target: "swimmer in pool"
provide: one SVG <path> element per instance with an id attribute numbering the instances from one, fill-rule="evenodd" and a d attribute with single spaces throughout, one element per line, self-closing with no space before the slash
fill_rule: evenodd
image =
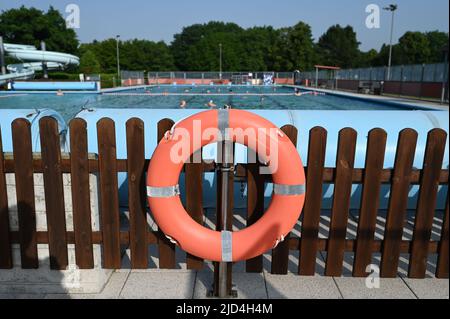
<path id="1" fill-rule="evenodd" d="M 211 108 L 215 108 L 218 106 L 213 102 L 215 101 L 211 100 L 205 105 Z"/>
<path id="2" fill-rule="evenodd" d="M 64 93 L 60 90 L 58 90 L 56 94 L 58 96 L 64 96 Z"/>
<path id="3" fill-rule="evenodd" d="M 181 100 L 179 105 L 181 109 L 182 107 L 183 109 L 186 108 L 187 104 L 188 103 L 184 100 Z"/>

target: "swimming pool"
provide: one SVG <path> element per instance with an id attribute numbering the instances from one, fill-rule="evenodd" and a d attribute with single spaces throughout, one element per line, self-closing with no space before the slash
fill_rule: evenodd
<path id="1" fill-rule="evenodd" d="M 12 152 L 11 123 L 15 118 L 34 115 L 32 131 L 35 153 L 40 151 L 38 120 L 49 113 L 33 112 L 33 108 L 48 108 L 54 110 L 63 116 L 66 123 L 75 116 L 86 121 L 88 134 L 88 153 L 98 153 L 97 123 L 101 118 L 110 117 L 115 123 L 117 143 L 116 156 L 120 159 L 127 158 L 126 123 L 130 118 L 139 117 L 145 122 L 145 157 L 150 158 L 158 142 L 156 134 L 157 123 L 166 117 L 176 122 L 208 108 L 207 104 L 211 99 L 219 107 L 228 104 L 234 108 L 247 109 L 279 126 L 292 125 L 298 129 L 298 143 L 297 148 L 303 160 L 307 162 L 309 133 L 312 128 L 319 126 L 327 129 L 326 167 L 335 166 L 340 129 L 351 126 L 358 134 L 355 158 L 355 168 L 363 168 L 365 164 L 368 131 L 377 128 L 383 128 L 388 134 L 384 167 L 389 168 L 394 166 L 399 132 L 406 128 L 414 128 L 419 134 L 413 167 L 422 168 L 427 136 L 430 130 L 440 128 L 449 131 L 448 111 L 434 110 L 420 104 L 416 106 L 394 99 L 355 95 L 353 96 L 341 95 L 335 92 L 315 95 L 305 90 L 303 96 L 295 96 L 293 87 L 213 86 L 170 86 L 166 85 L 132 89 L 104 90 L 103 94 L 75 93 L 57 97 L 55 93 L 28 94 L 4 92 L 0 94 L 0 125 L 3 136 L 4 151 Z M 211 172 L 205 178 L 204 190 L 210 190 L 205 200 L 205 207 L 213 207 L 216 203 L 213 190 L 216 180 Z M 128 196 L 126 173 L 120 173 L 119 178 L 120 198 L 121 204 L 126 205 Z M 235 163 L 247 163 L 247 149 L 241 145 L 235 145 Z M 217 145 L 210 145 L 202 150 L 204 159 L 215 159 L 217 155 Z M 330 208 L 333 192 L 331 185 L 324 193 L 323 208 Z M 351 207 L 357 209 L 360 203 L 360 191 L 354 186 Z M 414 208 L 417 202 L 418 186 L 410 191 L 409 207 Z M 235 207 L 245 207 L 245 200 L 236 187 Z M 70 140 L 66 133 L 68 128 L 64 124 L 59 128 L 64 141 Z M 387 208 L 388 197 L 384 196 L 380 204 L 380 208 Z M 182 99 L 188 103 L 185 109 L 180 109 L 179 104 Z M 448 169 L 448 151 L 442 166 Z M 271 188 L 266 188 L 266 198 L 271 199 Z M 69 147 L 67 143 L 62 146 L 65 152 L 70 152 Z M 445 205 L 445 198 L 440 198 L 439 207 Z M 389 194 L 389 185 L 383 189 Z"/>
<path id="2" fill-rule="evenodd" d="M 325 94 L 313 95 L 310 91 L 300 96 L 294 96 L 294 88 L 281 86 L 268 87 L 258 86 L 180 86 L 165 85 L 119 91 L 108 91 L 102 94 L 67 94 L 63 96 L 58 96 L 54 93 L 35 94 L 26 92 L 11 94 L 0 94 L 0 108 L 11 109 L 50 108 L 60 113 L 66 121 L 76 116 L 81 109 L 122 108 L 171 109 L 178 109 L 182 100 L 186 101 L 186 109 L 207 109 L 210 101 L 220 107 L 226 104 L 238 109 L 259 110 L 337 110 L 350 111 L 355 110 L 364 111 L 369 110 L 392 111 L 421 109 L 419 107 L 367 100 L 341 96 L 332 94 Z"/>

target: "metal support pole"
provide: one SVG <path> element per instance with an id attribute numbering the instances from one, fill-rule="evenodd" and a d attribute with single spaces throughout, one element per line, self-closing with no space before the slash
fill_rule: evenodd
<path id="1" fill-rule="evenodd" d="M 448 90 L 448 49 L 445 53 L 445 54 L 444 73 L 442 83 L 441 103 L 441 104 L 445 104 L 446 90 Z M 447 74 L 447 79 L 446 76 L 446 72 Z"/>
<path id="2" fill-rule="evenodd" d="M 389 51 L 388 70 L 388 76 L 387 74 L 388 80 L 390 80 L 391 74 L 392 61 L 393 45 L 393 39 L 394 25 L 395 11 L 392 11 L 391 31 L 390 36 L 390 44 Z"/>
<path id="3" fill-rule="evenodd" d="M 117 74 L 119 85 L 120 86 L 122 85 L 121 80 L 120 63 L 120 49 L 119 47 L 120 35 L 117 35 L 116 38 L 116 49 L 117 67 Z"/>
<path id="4" fill-rule="evenodd" d="M 223 232 L 232 230 L 232 216 L 231 212 L 232 204 L 232 192 L 230 192 L 230 183 L 232 183 L 232 174 L 234 169 L 233 146 L 233 142 L 228 140 L 226 137 L 223 137 L 223 141 L 219 143 L 219 148 L 218 169 L 220 188 L 219 199 L 216 230 Z M 237 295 L 232 290 L 232 262 L 221 262 L 219 263 L 215 263 L 214 274 L 214 283 L 213 296 L 221 298 L 229 298 Z"/>
<path id="5" fill-rule="evenodd" d="M 401 68 L 400 81 L 400 89 L 399 96 L 402 96 L 403 91 L 404 75 L 404 67 L 402 64 Z"/>
<path id="6" fill-rule="evenodd" d="M 220 55 L 219 58 L 219 65 L 220 63 L 219 70 L 220 68 L 219 73 L 220 71 L 219 76 L 221 81 L 222 79 L 222 45 L 220 42 L 219 47 L 219 52 L 220 50 L 219 55 Z"/>
<path id="7" fill-rule="evenodd" d="M 228 184 L 229 180 L 228 175 L 230 167 L 227 163 L 223 162 L 221 170 L 222 180 L 221 199 L 221 222 L 224 232 L 229 230 L 227 226 L 228 221 L 227 217 L 228 207 Z M 222 261 L 219 265 L 219 285 L 218 290 L 219 294 L 219 298 L 224 298 L 229 297 L 229 294 L 227 281 L 228 267 L 228 263 Z M 228 152 L 229 144 L 228 142 L 223 142 L 222 146 L 224 157 L 225 159 L 225 154 Z"/>
<path id="8" fill-rule="evenodd" d="M 233 142 L 226 140 L 220 144 L 222 144 L 222 159 L 223 159 L 220 170 L 220 174 L 222 175 L 221 182 L 221 217 L 221 223 L 222 231 L 232 231 L 229 227 L 228 213 L 229 209 L 229 175 L 233 168 Z M 230 297 L 231 293 L 230 288 L 228 284 L 228 277 L 229 267 L 233 266 L 229 263 L 225 262 L 221 262 L 219 265 L 219 279 L 218 286 L 219 298 L 225 298 Z"/>
<path id="9" fill-rule="evenodd" d="M 334 73 L 335 75 L 335 90 L 338 90 L 338 72 L 337 70 L 333 71 L 336 73 Z"/>
<path id="10" fill-rule="evenodd" d="M 48 73 L 47 64 L 44 60 L 42 63 L 43 74 L 43 78 L 45 79 L 48 79 Z M 46 45 L 44 41 L 41 41 L 41 49 L 42 51 L 46 51 Z"/>
<path id="11" fill-rule="evenodd" d="M 398 5 L 394 4 L 392 4 L 387 7 L 383 9 L 389 11 L 392 13 L 391 22 L 390 39 L 389 56 L 388 66 L 387 77 L 387 81 L 390 81 L 391 77 L 392 58 L 393 50 L 393 42 L 394 28 L 395 16 L 395 12 L 398 8 Z"/>
<path id="12" fill-rule="evenodd" d="M 316 66 L 316 83 L 315 84 L 316 88 L 318 88 L 318 84 L 319 74 L 319 70 Z"/>
<path id="13" fill-rule="evenodd" d="M 421 72 L 420 89 L 420 94 L 419 99 L 421 99 L 423 94 L 423 89 L 425 74 L 425 66 L 427 65 L 423 64 L 422 63 Z"/>
<path id="14" fill-rule="evenodd" d="M 4 75 L 6 74 L 5 59 L 5 51 L 3 43 L 3 38 L 4 37 L 0 36 L 0 64 L 1 74 Z"/>

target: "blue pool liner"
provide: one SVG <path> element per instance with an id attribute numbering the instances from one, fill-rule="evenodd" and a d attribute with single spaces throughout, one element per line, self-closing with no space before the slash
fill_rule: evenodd
<path id="1" fill-rule="evenodd" d="M 59 91 L 57 90 L 66 91 L 97 91 L 100 89 L 97 82 L 88 82 L 17 82 L 11 83 L 11 90 L 16 91 Z"/>

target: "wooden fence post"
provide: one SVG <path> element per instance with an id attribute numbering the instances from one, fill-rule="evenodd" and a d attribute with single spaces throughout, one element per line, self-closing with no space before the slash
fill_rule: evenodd
<path id="1" fill-rule="evenodd" d="M 339 138 L 339 143 L 336 164 L 336 173 L 332 212 L 329 235 L 325 272 L 326 276 L 341 276 L 342 272 L 345 249 L 346 236 L 350 205 L 350 201 L 352 186 L 352 176 L 353 172 L 355 155 L 357 134 L 355 129 L 347 128 L 340 131 Z"/>
<path id="2" fill-rule="evenodd" d="M 418 137 L 417 132 L 411 129 L 405 129 L 400 134 L 398 143 L 390 196 L 389 205 L 387 216 L 382 252 L 381 265 L 381 276 L 384 278 L 395 278 L 397 274 L 403 230 L 405 221 L 412 169 Z"/>
<path id="3" fill-rule="evenodd" d="M 284 275 L 288 273 L 289 249 L 290 233 L 285 236 L 285 240 L 279 244 L 276 248 L 272 250 L 272 261 L 271 274 L 277 274 Z M 296 148 L 297 145 L 298 130 L 294 126 L 288 125 L 281 128 L 282 130 L 291 141 Z"/>
<path id="4" fill-rule="evenodd" d="M 120 227 L 118 190 L 116 148 L 115 124 L 111 119 L 103 118 L 97 124 L 98 137 L 99 167 L 101 198 L 101 224 L 102 230 L 104 268 L 109 269 L 116 269 L 121 267 Z"/>
<path id="5" fill-rule="evenodd" d="M 429 245 L 435 213 L 438 188 L 441 171 L 445 152 L 447 137 L 447 133 L 441 129 L 435 129 L 429 132 L 427 142 L 421 178 L 421 183 L 419 192 L 419 196 L 415 219 L 414 228 L 409 265 L 409 278 L 425 278 Z"/>
<path id="6" fill-rule="evenodd" d="M 17 119 L 12 124 L 13 151 L 14 153 L 14 167 L 16 188 L 18 217 L 19 221 L 19 238 L 21 254 L 21 265 L 23 269 L 37 269 L 39 266 L 37 249 L 36 226 L 35 200 L 34 183 L 32 146 L 31 137 L 31 126 L 28 120 L 22 119 Z"/>
<path id="7" fill-rule="evenodd" d="M 2 135 L 0 129 L 0 269 L 10 269 L 13 267 L 12 258 L 12 251 L 10 233 L 9 216 L 8 201 L 6 180 L 4 168 L 4 159 L 2 141 Z"/>
<path id="8" fill-rule="evenodd" d="M 39 122 L 41 147 L 43 166 L 43 173 L 48 234 L 49 242 L 50 268 L 57 270 L 66 270 L 68 263 L 68 257 L 66 233 L 66 225 L 64 195 L 63 180 L 61 166 L 61 152 L 60 139 L 57 120 L 52 117 L 44 117 Z"/>
<path id="9" fill-rule="evenodd" d="M 147 209 L 145 171 L 145 152 L 144 129 L 144 122 L 136 117 L 127 121 L 126 125 L 127 145 L 127 160 L 129 197 L 128 195 L 130 218 L 130 241 L 131 267 L 134 269 L 146 269 L 148 266 L 148 252 L 147 235 L 149 226 L 147 220 Z"/>
<path id="10" fill-rule="evenodd" d="M 186 209 L 190 216 L 199 224 L 203 224 L 204 215 L 202 201 L 203 203 L 203 166 L 202 151 L 201 149 L 191 156 L 190 163 L 185 164 L 185 176 L 186 198 Z M 187 254 L 187 268 L 199 270 L 203 268 L 203 260 L 190 254 Z M 200 159 L 201 163 L 196 163 L 193 161 L 198 159 Z"/>
<path id="11" fill-rule="evenodd" d="M 364 179 L 361 203 L 358 222 L 358 229 L 357 234 L 355 256 L 353 268 L 353 277 L 366 277 L 370 274 L 366 271 L 366 267 L 371 264 L 374 237 L 376 226 L 379 204 L 379 199 L 381 187 L 381 180 L 384 163 L 387 137 L 387 133 L 381 129 L 374 129 L 369 133 L 366 157 Z"/>
<path id="12" fill-rule="evenodd" d="M 70 150 L 71 184 L 74 230 L 75 236 L 75 254 L 77 266 L 81 269 L 91 269 L 94 267 L 92 238 L 92 225 L 90 201 L 89 168 L 87 130 L 87 123 L 82 119 L 71 119 L 70 126 Z"/>
<path id="13" fill-rule="evenodd" d="M 247 227 L 249 227 L 258 221 L 262 216 L 264 212 L 264 203 L 265 181 L 265 177 L 259 173 L 261 165 L 258 160 L 258 157 L 255 151 L 248 149 L 248 153 L 247 176 Z M 263 270 L 263 256 L 261 255 L 246 261 L 246 271 L 252 273 L 261 273 Z M 255 159 L 256 163 L 249 163 Z"/>
<path id="14" fill-rule="evenodd" d="M 315 127 L 310 131 L 309 140 L 307 172 L 306 184 L 307 188 L 301 232 L 299 270 L 299 274 L 305 276 L 313 276 L 315 273 L 319 234 L 319 227 L 322 203 L 323 181 L 325 160 L 327 137 L 327 131 L 321 127 Z"/>

